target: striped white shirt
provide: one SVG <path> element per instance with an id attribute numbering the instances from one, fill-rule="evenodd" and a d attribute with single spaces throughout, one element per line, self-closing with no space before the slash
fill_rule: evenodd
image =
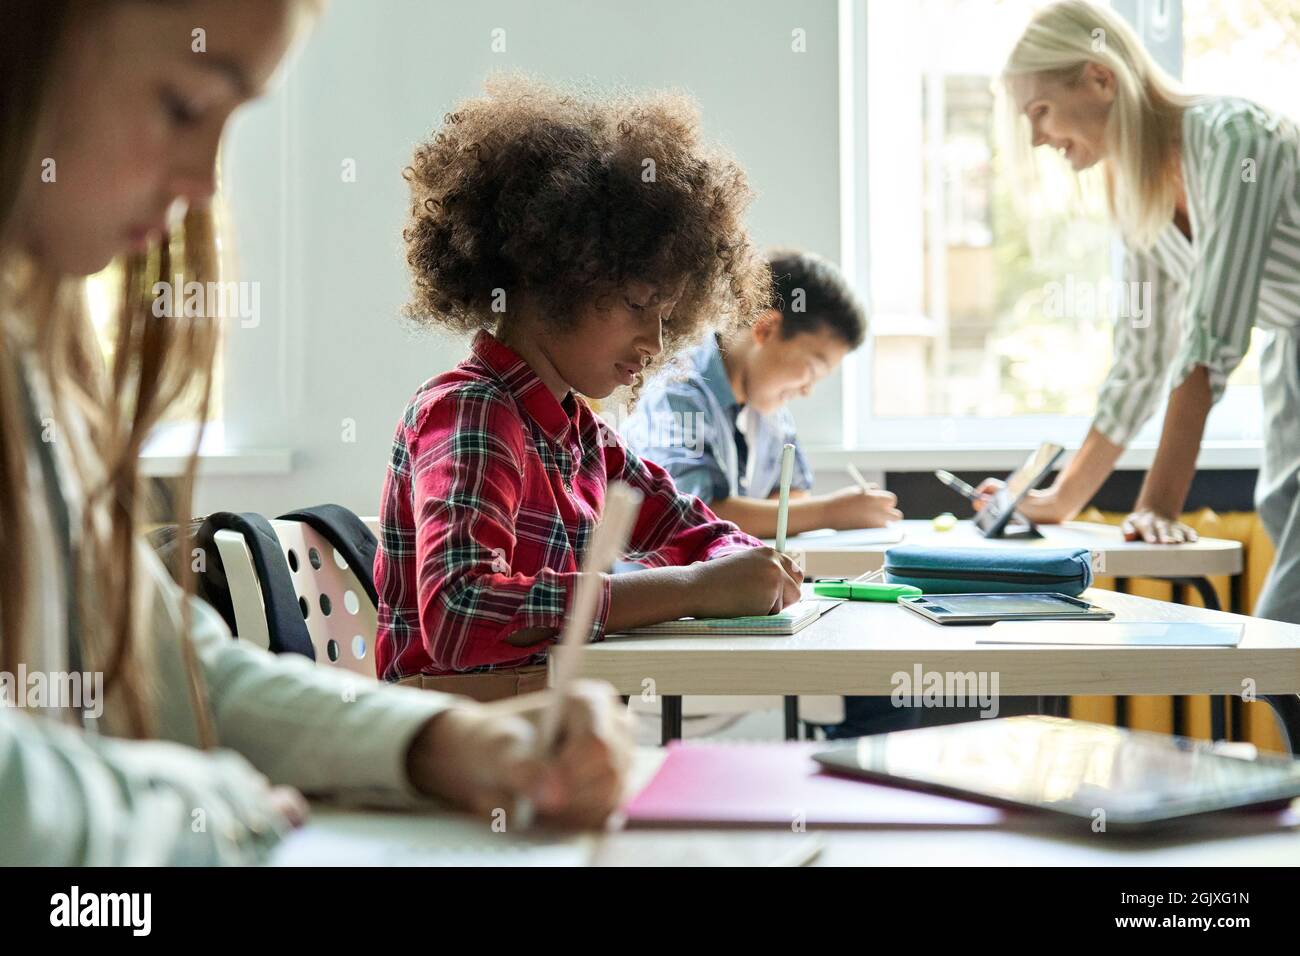
<path id="1" fill-rule="evenodd" d="M 1149 251 L 1127 250 L 1124 280 L 1150 283 L 1149 309 L 1137 318 L 1118 316 L 1114 325 L 1114 361 L 1100 392 L 1094 426 L 1116 444 L 1126 445 L 1149 418 L 1166 392 L 1182 383 L 1198 364 L 1207 366 L 1214 402 L 1222 396 L 1228 378 L 1245 356 L 1253 328 L 1300 331 L 1300 185 L 1297 176 L 1300 136 L 1291 121 L 1240 98 L 1206 97 L 1184 112 L 1182 165 L 1192 237 L 1190 242 L 1171 220 Z"/>

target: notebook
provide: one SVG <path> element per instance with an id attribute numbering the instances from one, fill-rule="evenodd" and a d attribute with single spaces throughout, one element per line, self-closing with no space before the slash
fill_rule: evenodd
<path id="1" fill-rule="evenodd" d="M 943 796 L 914 792 L 824 773 L 811 755 L 827 750 L 827 743 L 676 743 L 671 744 L 656 775 L 624 808 L 628 827 L 685 826 L 866 826 L 900 827 L 967 826 L 998 826 L 1007 819 L 1008 811 Z"/>
<path id="2" fill-rule="evenodd" d="M 684 618 L 620 632 L 620 636 L 650 636 L 654 635 L 789 636 L 798 632 L 818 618 L 823 609 L 835 602 L 801 600 L 775 614 L 726 618 Z"/>

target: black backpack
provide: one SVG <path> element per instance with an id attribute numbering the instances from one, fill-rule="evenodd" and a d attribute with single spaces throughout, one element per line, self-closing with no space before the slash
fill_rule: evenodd
<path id="1" fill-rule="evenodd" d="M 250 550 L 263 598 L 272 653 L 297 653 L 314 660 L 315 654 L 280 543 L 268 519 L 257 513 L 216 512 L 188 523 L 186 540 L 204 555 L 203 570 L 196 575 L 196 594 L 219 612 L 235 636 L 239 636 L 229 586 L 214 535 L 219 529 L 239 532 Z M 372 571 L 378 542 L 367 526 L 351 511 L 339 505 L 324 504 L 280 515 L 280 519 L 303 521 L 319 533 L 341 554 L 371 600 L 377 607 L 378 601 Z M 149 541 L 171 572 L 175 573 L 175 553 L 179 543 L 175 524 L 152 531 Z"/>

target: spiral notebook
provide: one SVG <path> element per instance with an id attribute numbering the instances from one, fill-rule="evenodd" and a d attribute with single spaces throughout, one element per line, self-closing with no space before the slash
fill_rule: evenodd
<path id="1" fill-rule="evenodd" d="M 685 618 L 618 632 L 622 636 L 649 636 L 660 635 L 789 636 L 797 633 L 818 618 L 825 608 L 837 602 L 802 600 L 775 614 L 726 618 Z"/>

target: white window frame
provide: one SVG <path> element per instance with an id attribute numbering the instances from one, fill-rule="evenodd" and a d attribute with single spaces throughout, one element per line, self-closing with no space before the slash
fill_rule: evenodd
<path id="1" fill-rule="evenodd" d="M 895 467 L 904 462 L 926 468 L 933 455 L 925 455 L 926 448 L 949 461 L 955 452 L 967 460 L 1010 460 L 1019 451 L 1050 440 L 1072 448 L 1080 444 L 1090 424 L 1091 416 L 943 417 L 876 418 L 869 413 L 874 355 L 874 336 L 869 332 L 866 343 L 843 362 L 841 452 L 847 455 L 857 450 L 877 453 L 881 467 Z M 841 266 L 849 283 L 871 310 L 871 271 L 867 99 L 867 0 L 839 0 L 839 55 L 841 231 Z M 1257 387 L 1234 385 L 1211 413 L 1202 447 L 1201 467 L 1258 467 L 1261 448 L 1261 410 Z M 1112 0 L 1112 4 L 1137 26 L 1158 61 L 1175 75 L 1182 75 L 1182 0 Z M 1135 438 L 1120 464 L 1145 468 L 1157 443 L 1164 414 L 1162 406 Z M 827 463 L 840 457 L 835 449 L 820 450 Z"/>

